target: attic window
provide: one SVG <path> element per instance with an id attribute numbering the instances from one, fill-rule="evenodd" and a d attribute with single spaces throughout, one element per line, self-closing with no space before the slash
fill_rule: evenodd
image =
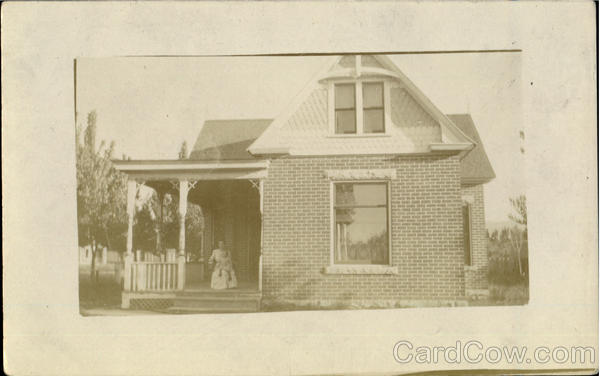
<path id="1" fill-rule="evenodd" d="M 384 133 L 384 115 L 383 86 L 382 82 L 368 82 L 362 84 L 363 96 L 363 133 Z"/>
<path id="2" fill-rule="evenodd" d="M 335 134 L 356 134 L 356 117 L 355 84 L 339 84 L 335 86 Z"/>
<path id="3" fill-rule="evenodd" d="M 334 117 L 335 125 L 334 130 L 336 134 L 370 134 L 385 133 L 384 89 L 384 83 L 380 81 L 366 81 L 358 80 L 355 82 L 334 84 L 334 103 L 335 113 Z"/>

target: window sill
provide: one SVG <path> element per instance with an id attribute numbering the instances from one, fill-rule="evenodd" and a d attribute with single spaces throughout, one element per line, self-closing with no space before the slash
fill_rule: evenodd
<path id="1" fill-rule="evenodd" d="M 329 138 L 380 138 L 391 137 L 391 134 L 383 133 L 375 133 L 371 134 L 330 134 L 325 137 Z"/>
<path id="2" fill-rule="evenodd" d="M 324 274 L 344 274 L 365 275 L 372 274 L 391 275 L 395 275 L 399 274 L 398 266 L 380 265 L 365 265 L 339 264 L 337 265 L 331 265 L 324 268 Z"/>

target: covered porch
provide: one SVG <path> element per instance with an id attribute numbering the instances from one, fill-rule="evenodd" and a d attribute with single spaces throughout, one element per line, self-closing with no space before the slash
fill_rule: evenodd
<path id="1" fill-rule="evenodd" d="M 194 300 L 200 311 L 206 311 L 202 304 L 215 301 L 216 296 L 229 306 L 234 307 L 229 300 L 242 296 L 260 297 L 262 275 L 261 260 L 261 248 L 263 180 L 267 175 L 268 161 L 249 161 L 203 162 L 185 160 L 133 161 L 114 161 L 115 167 L 128 176 L 127 202 L 128 226 L 126 251 L 124 262 L 122 308 L 128 308 L 133 304 L 155 301 L 164 301 L 166 306 Z M 166 249 L 159 255 L 150 257 L 136 247 L 134 232 L 137 196 L 144 185 L 155 191 L 161 205 L 166 194 L 171 195 L 177 203 L 178 238 L 175 249 Z M 239 284 L 235 290 L 211 290 L 210 285 L 211 271 L 207 263 L 212 251 L 220 240 L 224 241 L 226 248 L 231 251 L 234 268 Z M 202 210 L 203 224 L 200 246 L 193 250 L 186 246 L 186 219 L 189 203 L 197 204 Z M 246 311 L 255 305 L 246 306 Z"/>

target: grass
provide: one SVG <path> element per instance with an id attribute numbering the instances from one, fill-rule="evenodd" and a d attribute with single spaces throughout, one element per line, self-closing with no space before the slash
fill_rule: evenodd
<path id="1" fill-rule="evenodd" d="M 524 282 L 520 282 L 520 283 L 508 285 L 504 284 L 492 283 L 489 284 L 489 297 L 486 299 L 469 301 L 469 305 L 474 306 L 489 306 L 494 305 L 498 306 L 521 305 L 527 304 L 529 300 L 529 286 Z"/>
<path id="2" fill-rule="evenodd" d="M 79 278 L 79 298 L 80 308 L 88 309 L 99 308 L 115 308 L 120 307 L 121 301 L 121 286 L 110 278 L 105 277 L 101 275 L 96 283 L 92 283 L 89 277 L 89 273 L 80 273 Z"/>

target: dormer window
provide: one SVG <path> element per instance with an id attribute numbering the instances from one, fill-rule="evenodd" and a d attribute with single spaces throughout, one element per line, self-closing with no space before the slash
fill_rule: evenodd
<path id="1" fill-rule="evenodd" d="M 345 82 L 333 84 L 334 119 L 334 133 L 340 135 L 356 135 L 385 133 L 384 84 L 382 81 L 364 81 L 359 79 L 353 82 Z"/>
<path id="2" fill-rule="evenodd" d="M 349 84 L 335 84 L 335 134 L 356 134 L 357 131 L 356 126 L 356 105 L 355 86 L 354 82 Z"/>
<path id="3" fill-rule="evenodd" d="M 363 96 L 363 133 L 385 133 L 384 120 L 384 96 L 383 94 L 384 90 L 382 82 L 366 82 L 362 84 Z"/>

